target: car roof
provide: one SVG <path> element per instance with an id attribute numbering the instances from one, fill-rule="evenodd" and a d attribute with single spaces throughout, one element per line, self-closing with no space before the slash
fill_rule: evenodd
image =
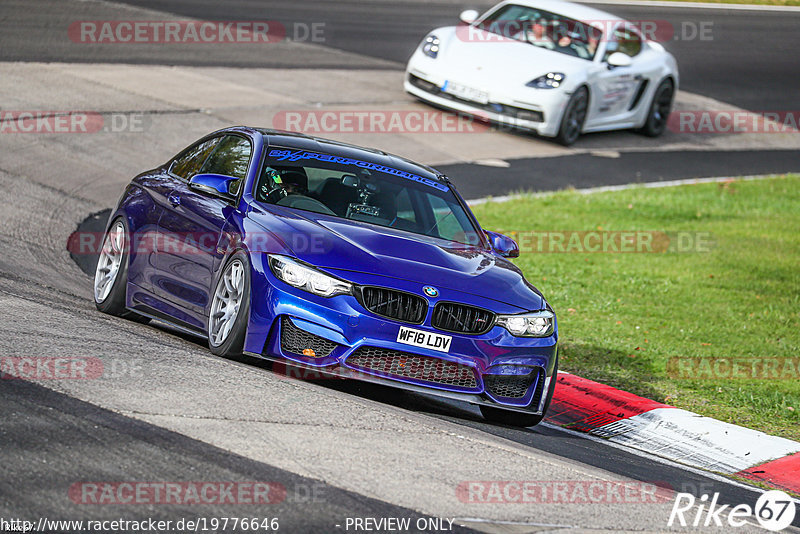
<path id="1" fill-rule="evenodd" d="M 324 138 L 316 137 L 296 132 L 283 131 L 273 129 L 240 127 L 237 129 L 260 133 L 264 136 L 266 144 L 272 146 L 297 149 L 366 161 L 407 172 L 444 183 L 448 180 L 442 173 L 426 165 L 414 162 L 406 158 L 378 150 Z"/>
<path id="2" fill-rule="evenodd" d="M 584 5 L 561 0 L 505 0 L 490 10 L 493 10 L 502 5 L 517 5 L 540 9 L 574 19 L 583 22 L 601 21 L 608 22 L 625 21 L 625 19 L 607 12 Z"/>

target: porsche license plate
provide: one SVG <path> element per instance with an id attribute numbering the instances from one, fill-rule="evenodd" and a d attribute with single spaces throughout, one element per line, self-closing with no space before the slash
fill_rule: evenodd
<path id="1" fill-rule="evenodd" d="M 449 81 L 446 81 L 442 88 L 442 91 L 463 99 L 483 104 L 487 104 L 489 101 L 488 93 L 475 88 Z"/>
<path id="2" fill-rule="evenodd" d="M 448 352 L 452 341 L 452 337 L 444 335 L 423 331 L 405 327 L 400 327 L 397 338 L 397 342 L 418 347 L 426 348 L 443 352 Z"/>

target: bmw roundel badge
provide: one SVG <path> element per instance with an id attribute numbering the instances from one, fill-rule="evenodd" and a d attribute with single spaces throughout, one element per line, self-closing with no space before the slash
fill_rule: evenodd
<path id="1" fill-rule="evenodd" d="M 435 288 L 431 286 L 425 286 L 424 285 L 423 290 L 426 295 L 430 297 L 436 297 L 439 295 L 439 291 Z"/>

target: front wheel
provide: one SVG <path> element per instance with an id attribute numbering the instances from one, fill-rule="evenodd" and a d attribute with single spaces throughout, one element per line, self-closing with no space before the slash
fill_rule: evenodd
<path id="1" fill-rule="evenodd" d="M 149 319 L 126 309 L 126 296 L 129 258 L 127 232 L 121 218 L 117 218 L 112 224 L 105 236 L 102 248 L 99 255 L 94 277 L 94 299 L 96 307 L 101 312 L 130 319 L 142 323 L 148 323 Z"/>
<path id="2" fill-rule="evenodd" d="M 208 322 L 208 341 L 211 352 L 217 355 L 227 357 L 240 355 L 243 349 L 249 316 L 251 283 L 248 257 L 244 252 L 238 251 L 230 258 L 221 271 L 214 290 Z"/>
<path id="3" fill-rule="evenodd" d="M 640 130 L 644 135 L 651 137 L 658 137 L 663 133 L 667 125 L 668 118 L 671 111 L 674 89 L 672 81 L 668 79 L 661 82 L 655 91 L 645 123 Z"/>
<path id="4" fill-rule="evenodd" d="M 556 359 L 553 372 L 543 410 L 541 415 L 534 415 L 481 405 L 479 407 L 484 418 L 490 422 L 520 427 L 532 427 L 538 425 L 544 418 L 554 395 L 558 374 L 558 359 Z"/>
<path id="5" fill-rule="evenodd" d="M 566 146 L 572 145 L 578 138 L 581 134 L 587 113 L 589 101 L 589 96 L 586 87 L 579 87 L 573 94 L 568 102 L 564 112 L 556 139 L 558 142 Z"/>
<path id="6" fill-rule="evenodd" d="M 122 314 L 125 309 L 126 287 L 128 257 L 126 231 L 122 219 L 116 219 L 107 232 L 97 262 L 94 281 L 94 299 L 97 309 L 102 312 L 118 316 Z"/>

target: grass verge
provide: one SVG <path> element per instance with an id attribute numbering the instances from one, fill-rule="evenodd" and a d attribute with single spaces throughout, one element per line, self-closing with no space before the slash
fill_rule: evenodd
<path id="1" fill-rule="evenodd" d="M 522 268 L 529 281 L 541 289 L 559 316 L 562 369 L 665 403 L 739 425 L 800 441 L 800 370 L 796 367 L 800 353 L 800 175 L 764 179 L 589 194 L 561 192 L 543 197 L 523 197 L 506 202 L 488 202 L 473 209 L 484 227 L 516 236 L 523 251 L 516 264 Z M 778 373 L 756 366 L 756 372 L 785 379 L 750 379 L 748 367 L 732 365 L 757 359 L 782 362 Z M 641 232 L 626 240 L 644 252 L 612 252 L 623 244 L 620 232 Z M 587 248 L 602 247 L 602 236 L 608 236 L 607 252 L 586 252 Z"/>

